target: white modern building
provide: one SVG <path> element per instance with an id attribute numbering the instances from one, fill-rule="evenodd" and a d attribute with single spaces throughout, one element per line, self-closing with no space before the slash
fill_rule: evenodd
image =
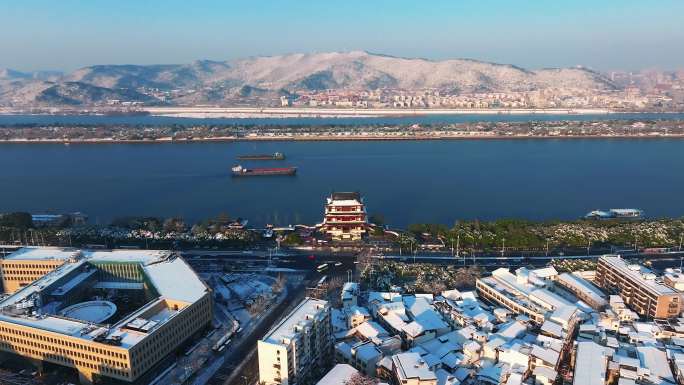
<path id="1" fill-rule="evenodd" d="M 143 376 L 187 341 L 210 325 L 213 318 L 211 292 L 183 259 L 173 252 L 146 250 L 84 250 L 69 248 L 48 248 L 26 247 L 2 259 L 2 279 L 6 289 L 10 288 L 13 293 L 0 300 L 0 351 L 22 356 L 41 364 L 45 362 L 76 369 L 83 384 L 98 381 L 140 382 Z"/>

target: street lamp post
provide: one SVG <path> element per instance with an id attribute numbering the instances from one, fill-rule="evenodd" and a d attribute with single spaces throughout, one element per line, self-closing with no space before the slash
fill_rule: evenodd
<path id="1" fill-rule="evenodd" d="M 460 228 L 459 231 L 457 234 L 456 252 L 456 257 L 459 257 L 460 255 Z"/>
<path id="2" fill-rule="evenodd" d="M 547 238 L 546 243 L 546 252 L 545 254 L 548 258 L 549 250 L 549 241 Z"/>

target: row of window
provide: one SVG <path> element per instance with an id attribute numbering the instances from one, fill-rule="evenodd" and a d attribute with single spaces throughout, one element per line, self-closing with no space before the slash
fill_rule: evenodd
<path id="1" fill-rule="evenodd" d="M 29 263 L 18 263 L 2 262 L 2 268 L 4 272 L 7 269 L 38 269 L 51 270 L 63 263 L 62 261 L 48 264 L 46 263 L 37 264 Z"/>
<path id="2" fill-rule="evenodd" d="M 126 371 L 113 368 L 90 362 L 73 359 L 63 355 L 48 353 L 41 351 L 16 345 L 13 345 L 6 342 L 0 342 L 0 348 L 1 348 L 14 353 L 18 353 L 22 355 L 29 356 L 42 360 L 57 362 L 61 364 L 77 367 L 86 368 L 111 375 L 116 375 L 127 378 L 128 374 Z"/>
<path id="3" fill-rule="evenodd" d="M 98 268 L 98 273 L 100 278 L 106 280 L 116 278 L 137 281 L 141 281 L 143 277 L 139 264 L 131 263 L 125 263 L 107 264 L 99 263 L 95 266 Z"/>
<path id="4" fill-rule="evenodd" d="M 106 360 L 98 361 L 97 357 L 81 353 L 81 352 L 68 350 L 24 340 L 9 336 L 5 336 L 5 339 L 11 342 L 0 341 L 0 347 L 8 351 L 25 355 L 29 355 L 43 360 L 47 360 L 70 366 L 83 367 L 113 375 L 126 377 L 128 365 L 110 360 Z M 124 369 L 117 368 L 113 366 L 123 366 Z M 80 360 L 74 357 L 80 358 Z M 105 364 L 110 366 L 102 365 Z"/>
<path id="5" fill-rule="evenodd" d="M 46 272 L 42 274 L 37 274 L 32 276 L 28 275 L 5 275 L 4 274 L 3 279 L 7 281 L 18 281 L 23 282 L 30 283 L 36 280 L 48 272 Z"/>
<path id="6" fill-rule="evenodd" d="M 162 358 L 200 327 L 203 326 L 211 313 L 208 309 L 210 305 L 209 296 L 206 296 L 188 309 L 182 310 L 177 319 L 174 318 L 169 324 L 163 325 L 148 338 L 143 340 L 132 356 L 133 372 L 134 377 L 143 372 Z"/>
<path id="7" fill-rule="evenodd" d="M 9 336 L 21 336 L 27 343 L 30 341 L 41 341 L 50 344 L 50 349 L 55 350 L 56 345 L 73 349 L 77 349 L 81 351 L 85 351 L 103 356 L 115 358 L 125 361 L 127 357 L 124 353 L 122 353 L 106 349 L 95 347 L 88 344 L 81 344 L 58 338 L 49 337 L 41 334 L 27 332 L 3 326 L 0 326 L 0 337 Z M 93 356 L 87 355 L 93 360 L 98 359 Z M 120 365 L 124 365 L 122 362 Z"/>

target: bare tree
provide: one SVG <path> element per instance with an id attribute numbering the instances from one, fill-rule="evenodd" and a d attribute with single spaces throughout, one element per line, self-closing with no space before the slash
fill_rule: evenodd
<path id="1" fill-rule="evenodd" d="M 355 373 L 350 379 L 345 382 L 345 385 L 376 385 L 377 383 L 375 379 L 371 378 L 360 373 Z"/>
<path id="2" fill-rule="evenodd" d="M 275 293 L 280 293 L 283 289 L 285 286 L 287 279 L 281 274 L 280 273 L 271 287 L 272 291 Z"/>

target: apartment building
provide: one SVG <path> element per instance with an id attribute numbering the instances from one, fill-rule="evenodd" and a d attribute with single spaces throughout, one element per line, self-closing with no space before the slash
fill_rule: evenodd
<path id="1" fill-rule="evenodd" d="M 330 307 L 327 301 L 310 298 L 306 298 L 278 324 L 269 331 L 258 343 L 259 381 L 267 385 L 301 385 L 312 381 L 315 374 L 332 362 L 332 330 L 330 311 Z"/>
<path id="2" fill-rule="evenodd" d="M 596 277 L 596 284 L 605 290 L 619 294 L 627 305 L 639 315 L 650 319 L 659 318 L 671 318 L 678 317 L 682 310 L 682 298 L 680 293 L 658 281 L 653 273 L 639 265 L 629 265 L 620 256 L 601 256 L 598 262 Z"/>
<path id="3" fill-rule="evenodd" d="M 211 292 L 183 260 L 173 253 L 165 251 L 131 250 L 102 251 L 50 248 L 24 248 L 6 257 L 2 264 L 13 270 L 2 278 L 20 275 L 17 267 L 29 261 L 34 266 L 55 264 L 59 266 L 0 301 L 0 351 L 15 354 L 41 362 L 48 362 L 77 369 L 82 383 L 110 379 L 126 382 L 134 382 L 182 344 L 211 323 L 212 317 Z"/>
<path id="4" fill-rule="evenodd" d="M 536 323 L 541 324 L 544 322 L 547 309 L 534 303 L 531 299 L 530 294 L 537 288 L 527 282 L 518 275 L 510 273 L 508 269 L 501 268 L 494 271 L 491 276 L 476 280 L 476 288 L 478 295 L 482 298 L 494 303 L 497 303 L 517 314 L 523 314 L 527 316 Z"/>

